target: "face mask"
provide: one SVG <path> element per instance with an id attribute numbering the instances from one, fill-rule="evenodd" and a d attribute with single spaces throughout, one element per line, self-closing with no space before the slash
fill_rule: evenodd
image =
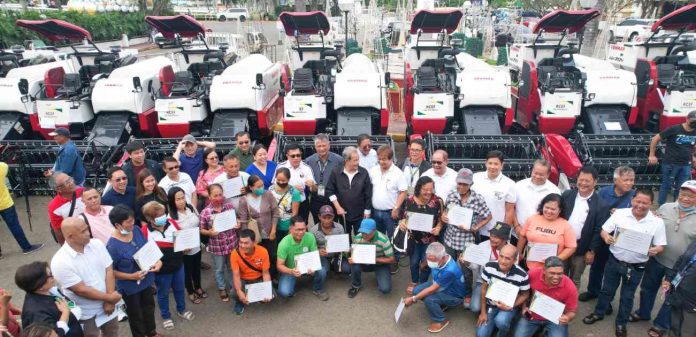
<path id="1" fill-rule="evenodd" d="M 155 218 L 155 225 L 160 227 L 165 225 L 167 222 L 167 217 L 166 215 L 162 215 L 162 216 Z"/>
<path id="2" fill-rule="evenodd" d="M 120 228 L 120 234 L 123 235 L 127 235 L 131 232 L 127 230 L 122 228 L 121 230 Z"/>
<path id="3" fill-rule="evenodd" d="M 253 190 L 255 195 L 259 196 L 264 195 L 262 194 L 266 191 L 264 189 L 260 188 L 259 189 L 255 189 Z"/>
<path id="4" fill-rule="evenodd" d="M 218 206 L 222 205 L 223 201 L 223 199 L 210 199 L 211 204 L 215 205 L 213 206 Z"/>
<path id="5" fill-rule="evenodd" d="M 288 185 L 288 183 L 276 183 L 277 186 L 281 188 L 286 188 Z"/>
<path id="6" fill-rule="evenodd" d="M 683 212 L 688 213 L 696 211 L 696 206 L 688 207 L 683 207 L 679 202 L 678 205 L 679 210 Z"/>
<path id="7" fill-rule="evenodd" d="M 58 287 L 54 286 L 53 287 L 48 290 L 50 291 L 48 291 L 51 296 L 63 298 L 63 296 L 58 289 Z"/>
<path id="8" fill-rule="evenodd" d="M 427 261 L 427 264 L 429 268 L 434 269 L 439 268 L 439 263 L 437 262 Z"/>

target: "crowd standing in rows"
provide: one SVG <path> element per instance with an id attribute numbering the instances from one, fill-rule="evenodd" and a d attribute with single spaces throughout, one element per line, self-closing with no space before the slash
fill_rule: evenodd
<path id="1" fill-rule="evenodd" d="M 313 155 L 306 157 L 296 143 L 284 147 L 285 162 L 268 161 L 266 148 L 259 143 L 253 146 L 248 132 L 236 134 L 237 147 L 221 159 L 214 144 L 186 135 L 173 154 L 159 163 L 147 158 L 146 148 L 137 140 L 126 145 L 129 161 L 108 171 L 109 187 L 104 194 L 85 184 L 85 169 L 66 129 L 57 129 L 53 134 L 61 149 L 55 167 L 45 173 L 56 194 L 48 206 L 51 232 L 61 247 L 50 262 L 35 262 L 16 269 L 15 283 L 27 293 L 22 310 L 10 304 L 11 295 L 0 289 L 0 328 L 17 337 L 20 331 L 44 331 L 46 336 L 118 336 L 118 311 L 125 310 L 133 337 L 160 336 L 154 318 L 157 306 L 166 331 L 195 318 L 195 307 L 210 296 L 201 285 L 202 253 L 211 255 L 218 299 L 228 303 L 234 297 L 233 311 L 241 315 L 250 303 L 245 286 L 271 281 L 278 297 L 294 297 L 299 277 L 311 278 L 312 293 L 321 301 L 330 300 L 325 286 L 328 273 L 349 275 L 348 298 L 356 298 L 363 286 L 362 273 L 374 272 L 380 293 L 392 292 L 392 275 L 399 273 L 399 260 L 408 258 L 410 278 L 403 304 L 406 308 L 423 302 L 432 323 L 426 329 L 434 334 L 449 326 L 444 310 L 462 305 L 476 314 L 476 335 L 528 337 L 543 330 L 551 337 L 570 336 L 568 325 L 577 315 L 577 302 L 597 299 L 594 309 L 581 320 L 590 325 L 615 312 L 610 303 L 618 293 L 620 299 L 615 318 L 615 336 L 627 336 L 626 324 L 649 319 L 658 294 L 666 298 L 648 334 L 652 336 L 691 336 L 696 329 L 696 182 L 682 172 L 690 165 L 696 134 L 696 112 L 691 112 L 688 121 L 654 136 L 649 161 L 656 164 L 655 147 L 661 140 L 667 144 L 657 211 L 651 211 L 653 191 L 634 188 L 635 172 L 629 167 L 616 167 L 613 184 L 596 190 L 599 175 L 592 166 L 583 166 L 576 178 L 576 188 L 562 191 L 549 180 L 551 166 L 544 160 L 536 160 L 528 178 L 515 182 L 505 175 L 505 153 L 493 150 L 485 157 L 485 172 L 449 168 L 448 153 L 437 149 L 426 162 L 424 141 L 415 138 L 408 146 L 408 155 L 400 169 L 394 162 L 394 151 L 386 145 L 374 149 L 369 136 L 360 135 L 357 144 L 333 153 L 328 135 L 315 135 Z M 42 248 L 26 241 L 7 188 L 0 185 L 0 212 L 25 254 Z M 373 264 L 357 260 L 356 253 L 328 251 L 329 239 L 347 233 L 351 244 L 374 246 Z M 637 231 L 650 240 L 646 255 L 617 244 L 620 234 Z M 531 308 L 539 298 L 550 298 L 562 305 L 563 311 L 553 322 Z M 179 232 L 199 228 L 202 245 L 181 251 L 174 249 Z M 155 264 L 142 271 L 136 255 L 152 241 L 163 255 Z M 299 268 L 297 257 L 315 251 L 321 257 L 317 270 Z M 503 302 L 490 294 L 504 283 L 516 291 L 515 301 Z M 481 251 L 484 260 L 473 263 L 466 250 Z M 589 265 L 589 281 L 582 292 L 581 276 Z M 640 286 L 639 307 L 633 311 L 634 295 Z M 175 315 L 170 312 L 169 293 L 173 292 Z M 0 177 L 7 175 L 7 165 L 0 162 Z M 665 203 L 673 186 L 675 202 Z M 13 315 L 22 316 L 21 330 Z M 233 219 L 224 218 L 233 209 Z"/>

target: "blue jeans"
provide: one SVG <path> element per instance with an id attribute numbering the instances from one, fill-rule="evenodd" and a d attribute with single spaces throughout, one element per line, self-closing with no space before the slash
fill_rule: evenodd
<path id="1" fill-rule="evenodd" d="M 171 288 L 173 290 L 176 307 L 177 312 L 182 313 L 185 311 L 185 301 L 184 292 L 185 288 L 184 283 L 184 268 L 183 264 L 178 270 L 173 273 L 167 274 L 156 274 L 155 282 L 157 287 L 158 306 L 159 306 L 162 319 L 170 319 L 172 316 L 169 310 L 169 292 Z"/>
<path id="2" fill-rule="evenodd" d="M 505 311 L 501 310 L 496 307 L 491 307 L 488 311 L 487 321 L 482 325 L 476 329 L 476 337 L 491 337 L 496 327 L 498 330 L 497 336 L 507 336 L 513 321 L 519 309 L 514 309 L 510 311 Z"/>
<path id="3" fill-rule="evenodd" d="M 600 317 L 604 317 L 605 312 L 611 303 L 620 284 L 621 284 L 620 299 L 618 312 L 615 319 L 615 324 L 625 326 L 627 322 L 632 309 L 636 290 L 640 284 L 644 271 L 631 266 L 624 265 L 615 259 L 612 254 L 607 263 L 602 286 L 595 309 L 595 314 Z"/>
<path id="4" fill-rule="evenodd" d="M 19 221 L 15 206 L 14 205 L 4 210 L 0 211 L 0 215 L 6 223 L 13 236 L 19 245 L 23 250 L 27 250 L 31 248 L 31 244 L 27 240 Z M 0 182 L 4 184 L 4 181 Z"/>
<path id="5" fill-rule="evenodd" d="M 606 265 L 609 257 L 609 253 L 608 246 L 602 242 L 599 247 L 595 253 L 595 257 L 593 262 L 591 266 L 590 265 L 590 270 L 587 288 L 587 292 L 597 297 L 601 290 Z"/>
<path id="6" fill-rule="evenodd" d="M 651 317 L 651 313 L 655 302 L 656 296 L 660 290 L 661 282 L 666 272 L 670 270 L 651 257 L 647 263 L 644 275 L 641 284 L 639 307 L 636 313 L 643 319 L 648 321 Z M 656 327 L 663 330 L 668 330 L 671 324 L 670 311 L 669 307 L 663 305 L 660 309 L 657 316 L 654 321 L 655 328 Z"/>
<path id="7" fill-rule="evenodd" d="M 211 254 L 213 259 L 215 279 L 217 284 L 218 290 L 234 289 L 233 285 L 233 281 L 229 255 L 217 255 Z"/>
<path id="8" fill-rule="evenodd" d="M 391 210 L 382 210 L 372 209 L 372 217 L 375 221 L 377 226 L 377 230 L 385 234 L 390 238 L 392 238 L 395 230 L 396 222 L 391 216 Z"/>
<path id="9" fill-rule="evenodd" d="M 426 260 L 425 256 L 425 252 L 427 248 L 428 244 L 420 243 L 415 243 L 414 248 L 410 257 L 411 282 L 416 284 L 423 283 L 427 281 L 430 275 L 430 268 L 426 267 L 422 270 L 420 266 L 422 261 Z"/>
<path id="10" fill-rule="evenodd" d="M 477 314 L 480 313 L 481 307 L 481 288 L 482 284 L 479 282 L 474 282 L 473 291 L 472 289 L 470 305 L 469 310 Z"/>
<path id="11" fill-rule="evenodd" d="M 447 294 L 442 291 L 438 291 L 427 296 L 423 300 L 431 320 L 439 323 L 445 321 L 446 319 L 444 315 L 443 308 L 450 307 L 455 307 L 463 304 L 463 299 Z M 432 285 L 432 281 L 427 281 L 429 282 L 422 283 L 413 288 L 413 293 L 414 296 Z"/>
<path id="12" fill-rule="evenodd" d="M 367 265 L 359 264 L 351 264 L 351 281 L 352 287 L 358 288 L 362 288 L 362 281 L 361 276 L 363 271 L 368 272 L 374 271 L 377 281 L 379 291 L 384 294 L 390 293 L 392 289 L 392 283 L 390 269 L 390 265 L 386 264 Z"/>
<path id="13" fill-rule="evenodd" d="M 285 298 L 294 296 L 295 292 L 295 287 L 297 278 L 291 275 L 285 274 L 281 274 L 279 280 L 278 291 L 278 295 Z M 322 269 L 314 272 L 313 276 L 313 290 L 319 293 L 324 292 L 324 285 L 328 271 L 328 263 L 325 267 L 322 262 Z"/>
<path id="14" fill-rule="evenodd" d="M 660 206 L 666 202 L 669 191 L 673 188 L 674 192 L 673 191 L 674 200 L 676 200 L 679 194 L 679 190 L 682 184 L 687 180 L 688 180 L 691 174 L 691 165 L 680 165 L 668 164 L 663 162 L 661 165 L 661 169 L 662 181 L 659 192 L 658 203 Z"/>
<path id="15" fill-rule="evenodd" d="M 545 328 L 547 332 L 547 337 L 568 337 L 568 324 L 556 324 L 551 322 L 547 320 L 540 321 L 534 320 L 529 320 L 524 317 L 522 317 L 518 322 L 515 329 L 514 337 L 530 337 L 534 335 L 540 328 Z"/>

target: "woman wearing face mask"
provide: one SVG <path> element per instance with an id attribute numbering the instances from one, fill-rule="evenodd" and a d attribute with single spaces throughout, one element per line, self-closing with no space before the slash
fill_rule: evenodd
<path id="1" fill-rule="evenodd" d="M 155 201 L 151 201 L 143 206 L 143 214 L 147 223 L 142 229 L 143 233 L 148 240 L 155 242 L 162 252 L 163 256 L 161 260 L 162 266 L 156 274 L 155 281 L 157 289 L 158 304 L 160 309 L 160 313 L 163 320 L 163 327 L 167 330 L 175 329 L 171 314 L 169 310 L 169 295 L 170 289 L 173 290 L 176 307 L 177 316 L 185 320 L 190 321 L 194 319 L 195 315 L 190 311 L 186 311 L 186 304 L 184 298 L 184 278 L 183 255 L 188 251 L 180 252 L 174 252 L 174 241 L 176 233 L 180 228 L 177 222 L 166 215 L 164 206 Z"/>
<path id="2" fill-rule="evenodd" d="M 224 173 L 224 167 L 219 164 L 219 157 L 214 148 L 206 148 L 203 154 L 204 162 L 196 183 L 196 192 L 199 196 L 198 200 L 200 205 L 206 205 L 208 196 L 207 187 L 220 175 Z"/>
<path id="3" fill-rule="evenodd" d="M 276 241 L 277 226 L 279 214 L 277 201 L 271 192 L 264 189 L 264 182 L 260 176 L 252 175 L 248 180 L 247 193 L 245 197 L 240 199 L 238 215 L 241 224 L 245 228 L 248 223 L 250 218 L 256 220 L 258 225 L 262 240 L 260 244 L 268 250 L 271 266 L 271 273 L 272 277 L 276 277 L 276 268 L 275 264 L 276 254 Z"/>
<path id="4" fill-rule="evenodd" d="M 257 144 L 252 148 L 253 161 L 245 171 L 250 175 L 257 175 L 262 178 L 264 184 L 264 188 L 267 189 L 272 185 L 272 181 L 277 167 L 276 163 L 267 159 L 267 151 L 263 144 Z"/>
<path id="5" fill-rule="evenodd" d="M 290 171 L 287 167 L 279 167 L 275 173 L 275 184 L 270 187 L 269 190 L 275 198 L 276 204 L 279 210 L 279 218 L 276 239 L 280 240 L 288 234 L 290 223 L 290 219 L 294 216 L 298 215 L 301 199 L 300 192 L 294 187 L 289 185 Z"/>
<path id="6" fill-rule="evenodd" d="M 209 201 L 209 205 L 201 211 L 200 218 L 200 222 L 201 234 L 210 238 L 207 248 L 208 252 L 212 255 L 216 282 L 219 292 L 220 299 L 224 302 L 229 302 L 228 288 L 233 291 L 232 274 L 229 256 L 236 247 L 238 240 L 237 232 L 239 228 L 229 230 L 221 232 L 216 231 L 214 227 L 214 220 L 217 214 L 234 209 L 232 204 L 225 201 L 223 190 L 220 184 L 215 183 L 208 186 Z"/>
<path id="7" fill-rule="evenodd" d="M 149 271 L 141 271 L 133 256 L 142 247 L 148 242 L 142 231 L 136 228 L 133 210 L 124 205 L 117 205 L 109 212 L 109 219 L 114 227 L 113 233 L 106 246 L 113 261 L 113 268 L 118 290 L 122 293 L 126 308 L 129 326 L 133 337 L 140 337 L 163 336 L 157 333 L 154 314 L 155 306 L 154 296 L 155 292 L 153 285 L 155 281 L 155 275 L 162 266 L 162 261 L 157 262 Z"/>
<path id="8" fill-rule="evenodd" d="M 202 298 L 207 298 L 208 296 L 201 286 L 201 248 L 197 247 L 185 253 L 183 258 L 184 264 L 184 278 L 189 300 L 195 304 L 200 304 Z M 176 220 L 179 225 L 180 229 L 195 228 L 200 228 L 199 214 L 194 207 L 186 202 L 185 193 L 182 188 L 175 186 L 170 189 L 168 193 L 168 205 L 170 210 L 172 210 L 169 214 L 172 219 Z"/>
<path id="9" fill-rule="evenodd" d="M 156 178 L 152 172 L 147 169 L 143 169 L 137 176 L 136 187 L 135 218 L 139 227 L 147 224 L 142 214 L 142 207 L 147 203 L 151 201 L 156 201 L 166 206 L 167 204 L 167 196 L 164 190 L 159 186 Z"/>
<path id="10" fill-rule="evenodd" d="M 44 324 L 52 328 L 59 337 L 83 337 L 84 335 L 82 328 L 77 318 L 72 314 L 64 297 L 56 287 L 55 282 L 47 262 L 36 261 L 36 262 L 21 266 L 16 270 L 15 277 L 15 282 L 19 288 L 26 292 L 21 315 L 23 329 L 34 323 Z"/>

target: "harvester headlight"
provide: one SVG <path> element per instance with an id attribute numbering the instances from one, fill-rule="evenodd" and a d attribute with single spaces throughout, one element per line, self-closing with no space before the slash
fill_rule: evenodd
<path id="1" fill-rule="evenodd" d="M 460 94 L 459 93 L 458 98 L 460 101 L 463 100 L 464 100 L 465 96 L 464 94 Z"/>
<path id="2" fill-rule="evenodd" d="M 595 96 L 595 93 L 591 93 L 589 94 L 588 95 L 588 99 L 590 100 L 594 100 Z"/>

